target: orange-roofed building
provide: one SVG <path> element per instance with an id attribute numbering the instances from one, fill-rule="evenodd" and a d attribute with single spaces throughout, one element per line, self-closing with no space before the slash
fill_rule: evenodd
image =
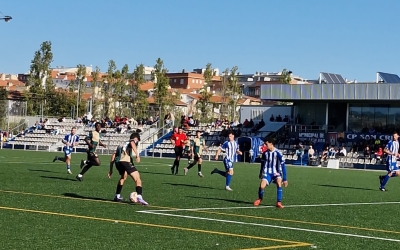
<path id="1" fill-rule="evenodd" d="M 188 110 L 188 105 L 184 102 L 180 100 L 176 100 L 174 101 L 175 107 L 179 109 L 180 110 L 174 113 L 178 114 L 180 113 L 184 114 L 187 114 Z M 155 100 L 153 96 L 151 96 L 147 98 L 147 102 L 152 106 L 156 105 Z"/>
<path id="2" fill-rule="evenodd" d="M 148 91 L 154 89 L 154 82 L 150 81 L 149 81 L 147 82 L 146 82 L 140 85 L 140 90 L 144 91 Z"/>
<path id="3" fill-rule="evenodd" d="M 9 87 L 13 86 L 18 87 L 25 87 L 25 84 L 22 82 L 18 80 L 1 80 L 0 78 L 0 87 Z"/>
<path id="4" fill-rule="evenodd" d="M 188 72 L 183 72 L 181 73 L 167 73 L 166 75 L 169 79 L 170 84 L 171 88 L 182 89 L 200 89 L 204 87 L 205 82 L 203 74 L 198 72 L 194 72 L 186 73 Z M 215 81 L 220 81 L 220 76 L 215 75 L 212 80 Z"/>

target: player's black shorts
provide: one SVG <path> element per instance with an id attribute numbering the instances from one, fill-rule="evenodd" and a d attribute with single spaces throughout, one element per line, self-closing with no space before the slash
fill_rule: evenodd
<path id="1" fill-rule="evenodd" d="M 131 163 L 129 162 L 117 162 L 116 164 L 116 168 L 118 171 L 120 175 L 124 175 L 124 174 L 126 171 L 129 176 L 132 173 L 137 171 L 136 167 Z"/>
<path id="2" fill-rule="evenodd" d="M 195 154 L 194 157 L 193 157 L 195 161 L 197 161 L 202 158 L 201 157 L 199 154 Z"/>
<path id="3" fill-rule="evenodd" d="M 98 155 L 96 153 L 92 152 L 87 152 L 87 160 L 90 161 L 94 161 L 97 157 L 98 159 Z"/>
<path id="4" fill-rule="evenodd" d="M 181 147 L 175 146 L 174 151 L 175 151 L 175 155 L 181 157 L 183 156 L 183 148 Z"/>
<path id="5" fill-rule="evenodd" d="M 190 150 L 185 147 L 183 150 L 183 154 L 190 154 Z"/>

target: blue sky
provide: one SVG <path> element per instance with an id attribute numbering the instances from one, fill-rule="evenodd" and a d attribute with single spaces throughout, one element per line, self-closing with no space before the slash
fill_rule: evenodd
<path id="1" fill-rule="evenodd" d="M 75 66 L 79 64 L 98 66 L 102 71 L 106 71 L 108 61 L 113 58 L 120 69 L 126 62 L 132 70 L 139 62 L 152 67 L 158 57 L 162 58 L 170 72 L 203 67 L 209 62 L 221 70 L 238 65 L 240 73 L 253 73 L 257 71 L 276 72 L 286 68 L 307 79 L 317 79 L 320 72 L 338 73 L 349 79 L 356 79 L 360 81 L 374 81 L 376 71 L 400 74 L 398 65 L 400 36 L 397 27 L 400 22 L 400 1 L 394 0 L 351 0 L 220 0 L 191 1 L 187 0 L 148 0 L 144 1 L 132 0 L 97 1 L 81 0 L 60 1 L 40 0 L 3 0 L 0 6 L 0 10 L 3 14 L 12 16 L 13 20 L 8 23 L 0 22 L 1 40 L 0 72 L 9 73 L 20 73 L 27 72 L 33 55 L 43 41 L 50 40 L 53 46 L 54 60 L 52 66 Z"/>

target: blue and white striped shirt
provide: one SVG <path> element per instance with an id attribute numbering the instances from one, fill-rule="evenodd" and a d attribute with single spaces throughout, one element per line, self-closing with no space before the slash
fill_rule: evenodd
<path id="1" fill-rule="evenodd" d="M 232 162 L 237 162 L 237 151 L 239 150 L 239 146 L 237 142 L 235 141 L 225 141 L 221 146 L 220 148 L 225 151 L 225 158 L 226 158 Z"/>
<path id="2" fill-rule="evenodd" d="M 66 148 L 69 149 L 75 148 L 74 147 L 74 143 L 80 142 L 79 141 L 80 139 L 78 135 L 72 135 L 71 133 L 66 135 L 65 134 L 64 140 L 65 142 L 70 144 L 70 146 L 65 145 Z"/>
<path id="3" fill-rule="evenodd" d="M 262 170 L 263 174 L 271 175 L 275 175 L 278 174 L 282 176 L 285 181 L 286 179 L 286 174 L 285 161 L 283 156 L 282 153 L 275 148 L 272 152 L 268 150 L 263 153 L 262 158 L 263 160 L 261 164 L 262 164 Z"/>
<path id="4" fill-rule="evenodd" d="M 386 149 L 391 153 L 395 154 L 399 152 L 399 143 L 400 142 L 391 140 L 391 142 L 390 140 L 386 146 Z M 397 157 L 394 155 L 388 155 L 386 159 L 386 160 L 389 164 L 398 162 L 397 161 Z"/>

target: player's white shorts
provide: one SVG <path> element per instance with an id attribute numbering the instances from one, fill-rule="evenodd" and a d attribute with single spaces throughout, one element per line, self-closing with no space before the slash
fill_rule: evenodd
<path id="1" fill-rule="evenodd" d="M 262 178 L 263 179 L 267 181 L 268 183 L 269 186 L 272 183 L 276 182 L 276 180 L 282 178 L 280 174 L 278 173 L 276 174 L 264 174 Z"/>
<path id="2" fill-rule="evenodd" d="M 72 149 L 65 147 L 63 149 L 65 156 L 66 157 L 71 155 L 72 153 Z"/>
<path id="3" fill-rule="evenodd" d="M 228 171 L 230 170 L 228 169 L 233 169 L 233 162 L 231 161 L 226 157 L 223 159 L 224 166 L 227 172 Z"/>
<path id="4" fill-rule="evenodd" d="M 387 162 L 386 163 L 386 169 L 389 173 L 390 172 L 398 171 L 399 169 L 396 162 L 391 162 L 393 163 Z"/>

